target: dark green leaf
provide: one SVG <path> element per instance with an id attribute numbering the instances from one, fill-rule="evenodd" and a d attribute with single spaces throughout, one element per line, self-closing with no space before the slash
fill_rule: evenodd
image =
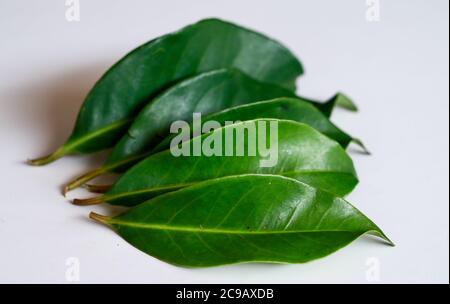
<path id="1" fill-rule="evenodd" d="M 329 119 L 307 100 L 300 97 L 294 98 L 282 97 L 275 99 L 237 106 L 215 113 L 202 117 L 202 121 L 216 121 L 223 125 L 228 121 L 243 121 L 252 120 L 260 118 L 290 120 L 306 124 L 312 127 L 327 136 L 341 144 L 345 149 L 354 139 L 334 125 Z M 159 143 L 152 152 L 156 153 L 170 148 L 170 142 L 176 135 L 172 134 Z"/>
<path id="2" fill-rule="evenodd" d="M 91 218 L 111 226 L 129 243 L 148 254 L 166 262 L 181 266 L 202 267 L 248 262 L 302 263 L 327 256 L 367 233 L 377 235 L 392 244 L 380 229 L 369 219 L 349 203 L 342 199 L 289 178 L 266 175 L 247 175 L 230 177 L 209 181 L 155 198 L 134 208 L 122 215 L 110 218 L 91 213 Z"/>
<path id="3" fill-rule="evenodd" d="M 193 113 L 201 113 L 205 115 L 238 105 L 280 97 L 295 97 L 294 93 L 279 86 L 258 81 L 251 78 L 239 71 L 235 70 L 219 70 L 205 73 L 175 85 L 149 103 L 138 115 L 131 126 L 114 148 L 105 165 L 109 166 L 128 158 L 147 153 L 157 144 L 168 135 L 171 123 L 178 120 L 191 121 Z"/>
<path id="4" fill-rule="evenodd" d="M 193 113 L 207 114 L 238 105 L 279 97 L 295 97 L 294 93 L 276 85 L 260 82 L 249 77 L 236 69 L 230 70 L 225 69 L 204 73 L 179 83 L 170 88 L 150 102 L 138 115 L 131 126 L 114 148 L 110 156 L 103 166 L 80 176 L 66 186 L 64 192 L 69 191 L 85 183 L 96 176 L 112 171 L 122 173 L 139 161 L 152 153 L 153 148 L 164 138 L 168 136 L 171 123 L 178 120 L 191 121 Z M 351 138 L 331 124 L 319 111 L 306 107 L 295 108 L 295 104 L 289 105 L 282 104 L 281 107 L 266 107 L 230 112 L 234 115 L 228 115 L 229 120 L 247 120 L 259 118 L 268 118 L 291 119 L 309 124 L 319 129 L 319 131 L 328 130 L 324 134 L 331 135 L 330 137 L 336 139 L 346 147 Z M 297 97 L 302 101 L 310 103 L 330 114 L 337 101 L 346 98 L 338 94 L 325 103 Z M 290 108 L 293 112 L 289 113 Z"/>
<path id="5" fill-rule="evenodd" d="M 304 72 L 302 66 L 292 53 L 279 43 L 260 34 L 221 20 L 208 19 L 187 27 L 179 31 L 151 41 L 139 47 L 127 55 L 105 73 L 90 92 L 81 108 L 73 133 L 64 145 L 51 155 L 29 162 L 36 165 L 42 165 L 70 153 L 87 153 L 99 151 L 113 146 L 125 131 L 133 118 L 151 96 L 172 84 L 200 73 L 220 68 L 237 67 L 255 79 L 277 84 L 291 90 L 295 90 L 296 78 Z"/>
<path id="6" fill-rule="evenodd" d="M 230 125 L 193 139 L 184 143 L 192 152 L 193 146 L 199 146 L 206 140 L 216 138 L 222 140 L 221 146 L 222 156 L 184 156 L 176 157 L 168 150 L 150 156 L 126 172 L 105 195 L 85 200 L 74 200 L 75 204 L 84 205 L 105 202 L 121 205 L 135 205 L 160 194 L 182 188 L 204 180 L 227 176 L 253 173 L 264 174 L 277 174 L 290 177 L 338 195 L 343 196 L 351 192 L 358 182 L 352 161 L 343 148 L 337 143 L 307 125 L 291 121 L 281 120 L 268 120 L 260 119 Z M 269 134 L 269 123 L 278 124 L 278 143 L 277 163 L 272 167 L 261 167 L 261 160 L 268 159 L 259 153 L 251 157 L 246 149 L 245 156 L 225 156 L 225 151 L 231 148 L 235 155 L 237 148 L 249 147 L 256 135 L 247 133 L 248 129 L 254 128 L 257 135 L 255 141 L 259 141 L 260 124 L 264 125 L 265 129 Z M 237 132 L 246 134 L 243 139 L 238 140 Z M 231 146 L 227 134 L 233 134 Z M 277 139 L 268 134 L 271 140 Z"/>

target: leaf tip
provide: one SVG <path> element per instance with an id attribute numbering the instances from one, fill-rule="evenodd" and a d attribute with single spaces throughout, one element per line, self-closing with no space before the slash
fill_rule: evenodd
<path id="1" fill-rule="evenodd" d="M 392 247 L 396 247 L 396 244 L 389 238 L 383 233 L 382 234 L 383 238 L 387 244 L 388 245 Z"/>
<path id="2" fill-rule="evenodd" d="M 350 98 L 345 94 L 341 92 L 338 92 L 333 98 L 335 101 L 337 106 L 348 110 L 352 112 L 358 112 L 359 110 L 357 106 L 353 101 L 351 98 Z"/>
<path id="3" fill-rule="evenodd" d="M 366 146 L 361 140 L 357 138 L 353 138 L 352 141 L 355 144 L 361 148 L 366 155 L 372 155 L 372 154 L 368 148 Z"/>
<path id="4" fill-rule="evenodd" d="M 388 237 L 387 236 L 383 231 L 378 229 L 379 230 L 375 230 L 368 234 L 370 234 L 380 237 L 386 244 L 392 247 L 396 247 L 396 244 Z"/>

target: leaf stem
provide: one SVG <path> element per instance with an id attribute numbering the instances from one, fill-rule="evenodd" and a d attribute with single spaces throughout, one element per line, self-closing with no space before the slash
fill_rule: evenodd
<path id="1" fill-rule="evenodd" d="M 87 184 L 83 184 L 85 185 L 81 186 L 90 192 L 94 193 L 98 193 L 102 194 L 108 191 L 112 186 L 113 185 L 99 185 Z"/>
<path id="2" fill-rule="evenodd" d="M 136 155 L 132 157 L 126 158 L 124 160 L 111 164 L 102 166 L 94 170 L 88 172 L 78 177 L 72 181 L 67 184 L 64 188 L 63 193 L 64 195 L 68 192 L 82 185 L 96 177 L 97 177 L 105 173 L 111 172 L 115 169 L 128 164 L 132 163 L 137 160 L 141 160 L 152 153 L 144 153 L 142 154 Z M 92 192 L 96 192 L 103 193 L 109 189 L 104 186 L 98 188 L 88 184 L 87 189 Z M 98 190 L 90 190 L 90 188 L 95 189 L 100 189 Z"/>
<path id="3" fill-rule="evenodd" d="M 64 146 L 63 146 L 59 148 L 54 152 L 46 156 L 34 159 L 28 159 L 27 163 L 34 166 L 40 166 L 48 164 L 55 161 L 60 158 L 64 156 L 68 153 Z"/>
<path id="4" fill-rule="evenodd" d="M 82 185 L 96 177 L 99 176 L 108 171 L 106 167 L 101 167 L 94 170 L 88 172 L 76 178 L 67 184 L 64 188 L 63 193 L 64 195 L 68 192 Z"/>
<path id="5" fill-rule="evenodd" d="M 98 196 L 96 197 L 85 199 L 75 199 L 73 200 L 73 204 L 79 206 L 85 206 L 96 205 L 100 204 L 104 202 L 104 200 L 102 196 Z"/>
<path id="6" fill-rule="evenodd" d="M 100 223 L 107 225 L 109 225 L 111 218 L 103 215 L 98 214 L 94 212 L 90 212 L 89 217 L 90 218 Z"/>

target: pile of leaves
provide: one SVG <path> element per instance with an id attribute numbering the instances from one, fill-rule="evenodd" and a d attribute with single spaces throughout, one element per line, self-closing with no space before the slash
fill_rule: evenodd
<path id="1" fill-rule="evenodd" d="M 339 93 L 323 103 L 296 95 L 296 79 L 303 74 L 302 64 L 285 46 L 263 35 L 222 20 L 208 19 L 148 42 L 129 53 L 108 70 L 90 91 L 80 110 L 73 132 L 64 145 L 48 156 L 30 161 L 32 165 L 43 165 L 69 154 L 84 154 L 113 149 L 105 163 L 67 184 L 65 192 L 81 186 L 99 195 L 86 199 L 74 199 L 76 205 L 88 205 L 105 203 L 130 207 L 125 213 L 110 218 L 91 212 L 90 217 L 113 228 L 126 240 L 137 248 L 157 258 L 172 264 L 190 267 L 201 267 L 246 262 L 301 263 L 327 256 L 365 234 L 373 234 L 393 244 L 373 222 L 343 198 L 357 186 L 358 180 L 352 160 L 345 150 L 353 142 L 364 148 L 361 142 L 334 125 L 329 119 L 336 105 L 356 112 L 356 107 L 350 99 Z M 215 154 L 183 156 L 172 154 L 171 143 L 175 136 L 170 127 L 177 121 L 188 121 L 188 136 L 180 145 L 191 152 L 206 142 L 214 146 Z M 272 166 L 262 166 L 265 155 L 248 153 L 247 144 L 261 141 L 261 133 L 277 141 L 277 162 Z M 192 132 L 195 113 L 202 113 L 204 122 L 219 122 L 220 126 L 208 128 L 199 133 Z M 120 175 L 114 185 L 96 185 L 87 183 L 98 176 L 111 172 Z M 273 123 L 277 126 L 276 138 L 265 128 Z M 254 126 L 256 133 L 244 133 Z M 227 134 L 236 140 L 224 141 Z M 239 139 L 239 131 L 248 136 Z"/>

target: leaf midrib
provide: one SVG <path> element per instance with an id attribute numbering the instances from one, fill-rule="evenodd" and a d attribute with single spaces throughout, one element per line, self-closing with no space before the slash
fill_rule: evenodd
<path id="1" fill-rule="evenodd" d="M 131 119 L 126 119 L 115 122 L 97 130 L 86 134 L 78 139 L 71 142 L 67 142 L 65 146 L 64 145 L 65 150 L 70 151 L 71 151 L 71 149 L 75 148 L 91 140 L 108 132 L 117 128 L 119 128 L 133 121 L 133 118 L 129 118 Z"/>
<path id="2" fill-rule="evenodd" d="M 202 182 L 202 180 L 189 183 L 182 183 L 169 185 L 161 187 L 156 187 L 139 190 L 131 191 L 114 195 L 115 194 L 110 195 L 106 194 L 103 196 L 105 200 L 112 200 L 119 199 L 125 197 L 142 194 L 167 190 L 173 189 L 177 189 L 191 186 L 196 184 Z M 306 170 L 304 171 L 292 171 L 281 173 L 283 174 L 277 174 L 281 176 L 289 177 L 289 175 L 298 174 L 325 174 L 323 173 L 339 174 L 352 176 L 352 174 L 347 172 L 334 171 L 316 170 Z M 268 175 L 272 175 L 272 174 L 266 174 Z M 265 174 L 261 174 L 262 175 L 267 175 Z"/>
<path id="3" fill-rule="evenodd" d="M 130 227 L 139 229 L 154 230 L 170 231 L 185 232 L 200 233 L 219 234 L 242 234 L 255 235 L 278 234 L 287 234 L 310 233 L 365 233 L 369 231 L 333 230 L 278 230 L 266 231 L 262 230 L 258 231 L 252 230 L 242 230 L 224 229 L 206 228 L 183 226 L 171 226 L 159 224 L 152 224 L 133 222 L 128 222 L 115 219 L 108 220 L 108 224 Z"/>

